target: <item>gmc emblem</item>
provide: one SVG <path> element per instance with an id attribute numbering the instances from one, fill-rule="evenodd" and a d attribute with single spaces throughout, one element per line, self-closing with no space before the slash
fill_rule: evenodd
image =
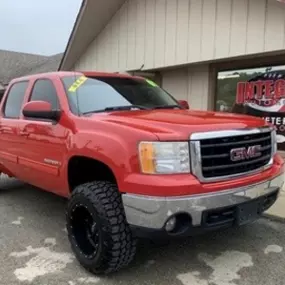
<path id="1" fill-rule="evenodd" d="M 257 145 L 253 146 L 250 146 L 246 148 L 246 147 L 231 149 L 230 154 L 230 159 L 235 162 L 237 161 L 248 160 L 248 159 L 260 157 L 262 155 L 261 150 L 262 149 L 261 145 Z"/>

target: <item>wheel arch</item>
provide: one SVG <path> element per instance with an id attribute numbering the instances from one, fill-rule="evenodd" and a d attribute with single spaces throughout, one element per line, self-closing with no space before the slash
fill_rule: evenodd
<path id="1" fill-rule="evenodd" d="M 108 181 L 113 183 L 118 186 L 118 180 L 115 173 L 114 168 L 110 166 L 110 164 L 103 160 L 89 156 L 81 155 L 74 155 L 69 158 L 67 168 L 67 177 L 69 189 L 70 193 L 78 186 L 85 183 L 93 181 Z"/>

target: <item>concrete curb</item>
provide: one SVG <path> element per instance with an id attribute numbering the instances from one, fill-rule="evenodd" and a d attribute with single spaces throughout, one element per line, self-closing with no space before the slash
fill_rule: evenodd
<path id="1" fill-rule="evenodd" d="M 262 216 L 262 217 L 272 221 L 276 221 L 281 223 L 285 223 L 285 218 L 283 217 L 278 216 L 266 213 L 265 212 Z"/>

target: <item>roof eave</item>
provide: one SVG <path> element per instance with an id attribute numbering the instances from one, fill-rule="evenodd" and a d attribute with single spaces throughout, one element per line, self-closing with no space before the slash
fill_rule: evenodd
<path id="1" fill-rule="evenodd" d="M 80 25 L 81 19 L 83 17 L 86 5 L 87 5 L 87 0 L 82 0 L 81 6 L 77 15 L 72 31 L 70 35 L 62 58 L 59 65 L 58 70 L 62 70 L 62 69 L 64 66 L 69 52 L 75 36 L 79 25 Z"/>
<path id="2" fill-rule="evenodd" d="M 81 7 L 78 14 L 66 48 L 63 57 L 59 66 L 58 70 L 64 70 L 66 71 L 72 69 L 76 62 L 94 40 L 107 25 L 111 19 L 121 7 L 126 0 L 106 0 L 102 1 L 88 0 L 83 0 Z"/>

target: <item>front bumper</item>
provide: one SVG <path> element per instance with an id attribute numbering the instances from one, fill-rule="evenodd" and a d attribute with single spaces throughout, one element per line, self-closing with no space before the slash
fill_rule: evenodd
<path id="1" fill-rule="evenodd" d="M 205 216 L 207 214 L 214 210 L 219 210 L 227 212 L 226 210 L 251 201 L 255 201 L 263 197 L 267 204 L 263 206 L 262 211 L 267 210 L 275 201 L 284 183 L 284 175 L 283 173 L 257 184 L 252 184 L 247 186 L 199 195 L 172 197 L 158 197 L 129 194 L 123 194 L 122 197 L 127 220 L 130 225 L 135 227 L 156 230 L 163 230 L 169 218 L 181 215 L 185 218 L 187 215 L 189 223 L 188 227 L 185 227 L 185 231 L 191 227 L 202 227 Z M 268 203 L 267 198 L 273 198 Z"/>

